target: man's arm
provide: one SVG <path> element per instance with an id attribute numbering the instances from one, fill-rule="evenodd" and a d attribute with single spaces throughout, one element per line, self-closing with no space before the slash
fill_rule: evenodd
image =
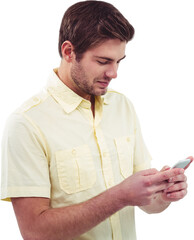
<path id="1" fill-rule="evenodd" d="M 22 236 L 23 236 L 24 240 L 64 240 L 68 240 L 80 235 L 85 232 L 86 232 L 111 215 L 123 207 L 117 200 L 115 195 L 120 193 L 115 189 L 113 190 L 109 190 L 98 196 L 92 199 L 82 203 L 66 207 L 58 208 L 50 208 L 50 199 L 44 198 L 12 198 L 12 202 L 14 209 L 18 222 Z"/>
<path id="2" fill-rule="evenodd" d="M 173 185 L 166 180 L 174 177 L 183 175 L 183 169 L 176 169 L 160 172 L 154 169 L 149 169 L 137 173 L 131 176 L 122 182 L 99 195 L 89 200 L 79 204 L 60 208 L 50 208 L 50 200 L 45 198 L 12 198 L 12 202 L 22 236 L 23 236 L 24 240 L 58 240 L 71 239 L 86 232 L 119 210 L 127 206 L 141 206 L 150 205 L 152 200 L 156 193 L 157 193 L 162 191 Z"/>

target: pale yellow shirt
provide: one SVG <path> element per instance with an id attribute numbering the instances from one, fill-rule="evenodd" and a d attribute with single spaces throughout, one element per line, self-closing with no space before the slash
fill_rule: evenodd
<path id="1" fill-rule="evenodd" d="M 2 174 L 1 199 L 10 201 L 10 197 L 45 197 L 51 199 L 51 207 L 57 208 L 79 203 L 89 199 L 99 194 L 109 188 L 119 183 L 131 175 L 136 172 L 150 167 L 150 156 L 145 146 L 141 133 L 140 127 L 133 107 L 131 103 L 123 94 L 110 90 L 103 97 L 96 97 L 95 102 L 95 119 L 91 110 L 91 103 L 76 94 L 61 82 L 53 70 L 47 85 L 43 91 L 30 99 L 9 117 L 5 129 L 2 144 Z M 135 240 L 136 237 L 133 207 L 126 207 L 101 223 L 86 233 L 74 239 L 79 240 Z"/>

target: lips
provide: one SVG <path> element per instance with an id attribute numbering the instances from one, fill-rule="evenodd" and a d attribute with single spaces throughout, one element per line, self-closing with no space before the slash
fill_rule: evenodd
<path id="1" fill-rule="evenodd" d="M 98 82 L 101 86 L 106 87 L 109 85 L 109 82 L 98 81 Z"/>

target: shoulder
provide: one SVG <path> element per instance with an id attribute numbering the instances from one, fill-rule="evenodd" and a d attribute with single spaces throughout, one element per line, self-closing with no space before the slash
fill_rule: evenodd
<path id="1" fill-rule="evenodd" d="M 25 134 L 31 132 L 33 129 L 32 124 L 26 119 L 24 114 L 16 111 L 12 113 L 11 113 L 8 117 L 5 124 L 3 133 L 3 137 L 6 138 L 14 137 L 17 139 L 24 137 Z"/>
<path id="2" fill-rule="evenodd" d="M 108 103 L 112 104 L 116 105 L 115 104 L 120 106 L 125 105 L 133 109 L 133 104 L 129 98 L 124 95 L 124 94 L 113 89 L 108 89 L 108 90 L 104 98 L 105 98 L 105 99 Z"/>
<path id="3" fill-rule="evenodd" d="M 38 106 L 45 101 L 46 101 L 46 100 L 49 96 L 48 92 L 43 89 L 42 91 L 34 95 L 27 100 L 17 109 L 16 109 L 15 113 L 24 113 L 29 111 L 29 110 Z"/>
<path id="4" fill-rule="evenodd" d="M 27 131 L 34 129 L 34 124 L 32 124 L 32 122 L 27 113 L 31 111 L 33 109 L 39 109 L 39 106 L 47 99 L 48 95 L 46 91 L 42 91 L 39 93 L 34 95 L 27 100 L 19 107 L 9 115 L 7 119 L 5 124 L 4 133 L 8 133 L 10 135 L 22 133 L 22 132 Z"/>
<path id="5" fill-rule="evenodd" d="M 5 129 L 4 127 L 5 132 L 9 131 L 11 133 L 17 132 L 18 134 L 23 128 L 23 130 L 27 128 L 29 128 L 28 129 L 32 127 L 32 123 L 31 122 L 27 116 L 27 112 L 28 112 L 32 109 L 34 109 L 39 106 L 47 99 L 48 95 L 46 92 L 42 91 L 41 92 L 31 97 L 22 104 L 16 109 L 8 116 L 5 125 Z"/>

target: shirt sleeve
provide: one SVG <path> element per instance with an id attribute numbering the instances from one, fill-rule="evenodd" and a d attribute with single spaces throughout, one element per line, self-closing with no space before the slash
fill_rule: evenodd
<path id="1" fill-rule="evenodd" d="M 49 167 L 48 160 L 46 152 L 46 145 L 44 139 L 39 130 L 35 127 L 25 118 L 23 114 L 13 113 L 9 118 L 5 127 L 2 142 L 1 165 L 1 199 L 4 200 L 10 201 L 10 198 L 15 197 L 41 197 L 50 198 L 50 188 Z"/>

